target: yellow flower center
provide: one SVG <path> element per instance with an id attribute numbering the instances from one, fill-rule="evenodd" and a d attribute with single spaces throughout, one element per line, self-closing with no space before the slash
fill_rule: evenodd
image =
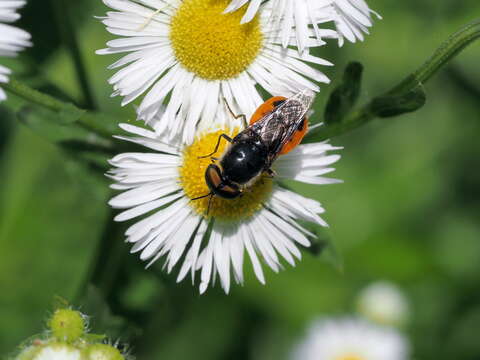
<path id="1" fill-rule="evenodd" d="M 256 57 L 261 47 L 263 38 L 259 23 L 258 17 L 246 24 L 241 25 L 240 20 L 244 13 L 245 7 L 229 14 L 222 14 L 230 0 L 184 0 L 172 18 L 171 24 L 170 37 L 175 56 L 186 69 L 207 80 L 219 80 L 232 78 L 238 75 L 248 67 Z"/>
<path id="2" fill-rule="evenodd" d="M 219 220 L 232 221 L 248 218 L 262 208 L 262 204 L 267 200 L 272 191 L 272 180 L 267 177 L 263 176 L 248 188 L 238 197 L 234 199 L 226 199 L 215 196 L 212 199 L 208 216 L 207 213 L 209 197 L 190 201 L 191 206 L 195 209 L 196 212 L 206 218 L 213 217 Z M 211 153 L 214 149 L 219 137 L 222 133 L 226 133 L 233 137 L 239 132 L 236 130 L 232 133 L 224 129 L 218 131 L 204 134 L 195 140 L 193 144 L 185 148 L 183 155 L 183 163 L 180 169 L 180 179 L 181 185 L 186 195 L 191 199 L 208 194 L 210 191 L 205 181 L 205 172 L 207 168 L 213 161 L 209 158 L 197 158 Z M 228 145 L 227 141 L 221 139 L 217 153 L 212 156 L 220 157 Z"/>

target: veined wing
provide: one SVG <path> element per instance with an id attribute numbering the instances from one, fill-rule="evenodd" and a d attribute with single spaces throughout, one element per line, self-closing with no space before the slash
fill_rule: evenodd
<path id="1" fill-rule="evenodd" d="M 269 165 L 275 160 L 282 148 L 292 137 L 303 122 L 306 114 L 312 105 L 314 97 L 314 93 L 309 90 L 304 90 L 287 99 L 273 111 L 262 118 L 250 126 L 250 129 L 257 133 L 261 138 L 263 143 L 267 146 L 269 154 Z"/>

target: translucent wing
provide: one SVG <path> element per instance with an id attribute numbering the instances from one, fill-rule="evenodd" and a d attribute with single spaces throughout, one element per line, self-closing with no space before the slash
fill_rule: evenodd
<path id="1" fill-rule="evenodd" d="M 278 106 L 271 112 L 247 128 L 256 133 L 261 137 L 262 141 L 267 148 L 269 153 L 268 166 L 275 160 L 284 145 L 290 140 L 297 130 L 303 123 L 306 114 L 312 105 L 314 97 L 314 93 L 309 90 L 305 90 L 285 100 L 282 104 Z"/>

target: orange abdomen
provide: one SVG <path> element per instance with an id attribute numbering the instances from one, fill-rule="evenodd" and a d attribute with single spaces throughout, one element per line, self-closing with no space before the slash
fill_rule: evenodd
<path id="1" fill-rule="evenodd" d="M 274 103 L 278 101 L 282 101 L 288 99 L 281 96 L 276 96 L 269 99 L 257 108 L 251 117 L 249 124 L 250 126 L 271 112 L 275 109 Z M 279 154 L 281 155 L 286 154 L 295 148 L 302 140 L 308 130 L 308 120 L 306 115 L 302 124 L 299 128 L 288 142 L 284 144 Z"/>

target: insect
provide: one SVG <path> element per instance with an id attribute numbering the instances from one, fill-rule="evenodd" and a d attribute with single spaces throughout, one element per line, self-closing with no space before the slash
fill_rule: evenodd
<path id="1" fill-rule="evenodd" d="M 193 199 L 194 200 L 210 196 L 209 205 L 213 195 L 230 200 L 239 197 L 243 191 L 255 183 L 264 173 L 271 177 L 276 173 L 270 168 L 279 155 L 286 154 L 301 142 L 308 129 L 308 120 L 306 115 L 313 101 L 314 96 L 312 92 L 305 90 L 289 98 L 278 96 L 271 98 L 256 109 L 247 126 L 245 115 L 234 115 L 227 103 L 227 107 L 235 118 L 242 118 L 246 128 L 236 135 L 233 139 L 224 133 L 219 136 L 217 143 L 212 153 L 198 158 L 211 157 L 212 162 L 205 171 L 205 181 L 210 190 L 210 193 Z M 230 143 L 220 158 L 212 157 L 217 152 L 222 138 Z"/>

